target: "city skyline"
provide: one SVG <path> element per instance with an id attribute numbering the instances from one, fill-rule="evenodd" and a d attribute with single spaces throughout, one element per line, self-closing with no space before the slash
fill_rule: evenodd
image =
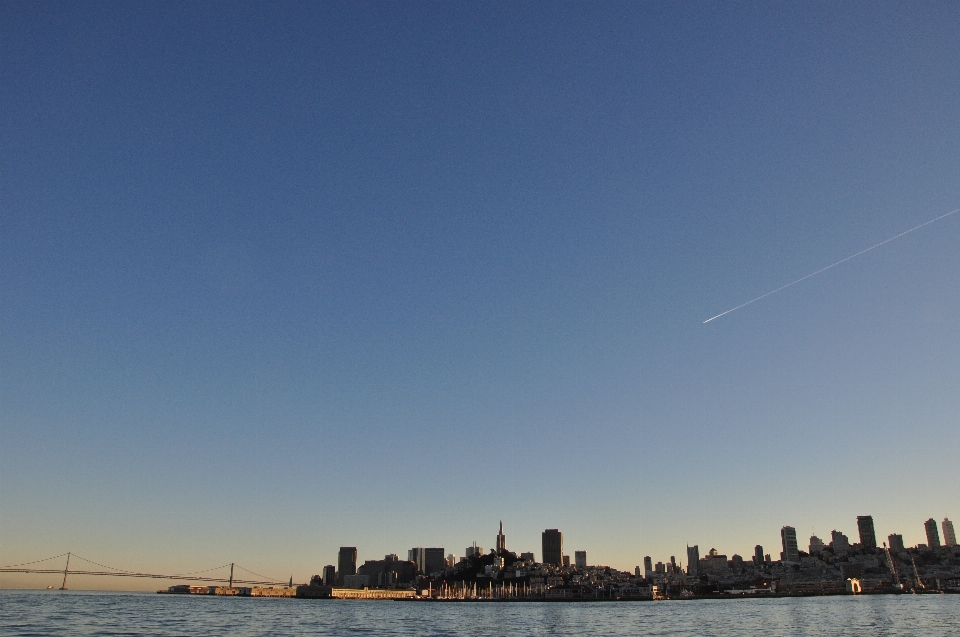
<path id="1" fill-rule="evenodd" d="M 696 575 L 701 565 L 701 555 L 698 544 L 687 544 L 684 558 L 645 555 L 634 567 L 605 564 L 601 561 L 587 561 L 588 549 L 565 549 L 562 530 L 546 528 L 541 534 L 541 552 L 524 550 L 531 547 L 508 547 L 501 519 L 492 550 L 497 553 L 511 552 L 526 560 L 556 566 L 575 566 L 579 568 L 607 566 L 623 572 L 652 573 L 679 572 Z M 811 535 L 809 549 L 793 526 L 780 527 L 780 544 L 755 545 L 752 553 L 724 552 L 727 547 L 703 549 L 704 560 L 716 556 L 726 565 L 728 558 L 741 561 L 799 563 L 802 556 L 812 555 L 828 547 L 840 553 L 864 548 L 877 549 L 881 544 L 886 548 L 887 542 L 877 542 L 872 516 L 857 515 L 855 523 L 860 535 L 854 543 L 842 530 L 832 529 L 829 543 L 824 543 L 815 534 Z M 399 561 L 398 553 L 368 554 L 356 546 L 340 546 L 333 564 L 320 565 L 309 560 L 302 561 L 296 571 L 303 583 L 318 576 L 325 585 L 358 587 L 357 581 L 351 579 L 366 562 L 384 559 Z M 932 531 L 937 542 L 933 547 L 956 547 L 957 543 L 952 521 L 948 517 L 939 522 L 931 518 L 922 523 L 925 542 L 905 543 L 901 533 L 890 533 L 887 538 L 891 551 L 922 550 L 929 546 Z M 438 547 L 413 547 L 406 552 L 407 560 L 415 565 L 418 573 L 427 575 L 458 565 L 455 552 L 448 555 L 449 545 Z M 131 582 L 122 578 L 107 578 L 71 573 L 71 582 L 82 581 L 85 587 L 111 590 L 153 590 L 152 581 Z M 48 576 L 4 573 L 0 577 L 6 577 L 8 586 L 29 588 L 43 587 Z M 491 552 L 475 540 L 464 549 L 464 559 Z M 660 570 L 665 566 L 676 570 L 670 571 Z M 813 541 L 819 543 L 814 551 Z M 777 547 L 784 549 L 777 555 Z M 697 566 L 691 572 L 691 564 Z"/>
<path id="2" fill-rule="evenodd" d="M 870 514 L 878 542 L 899 533 L 908 546 L 927 541 L 922 521 L 955 516 L 960 387 L 960 214 L 951 215 L 705 325 L 703 320 L 960 207 L 960 4 L 794 5 L 674 3 L 297 3 L 224 5 L 175 2 L 0 4 L 0 271 L 0 562 L 18 563 L 71 551 L 112 565 L 168 573 L 233 562 L 279 575 L 334 563 L 341 546 L 378 558 L 420 547 L 495 547 L 489 525 L 503 518 L 509 546 L 540 553 L 545 529 L 561 530 L 566 554 L 586 549 L 590 561 L 632 570 L 647 555 L 682 558 L 686 544 L 747 556 L 779 545 L 783 526 L 795 528 L 800 551 L 813 533 L 827 542 L 833 529 L 858 542 L 857 515 Z"/>
<path id="3" fill-rule="evenodd" d="M 821 554 L 829 548 L 831 555 L 839 556 L 866 551 L 875 555 L 880 546 L 897 554 L 906 550 L 917 551 L 958 546 L 951 519 L 945 518 L 938 524 L 945 539 L 940 543 L 937 524 L 932 518 L 923 523 L 927 542 L 905 548 L 902 534 L 889 533 L 888 542 L 878 543 L 872 515 L 857 515 L 858 542 L 852 543 L 842 531 L 833 529 L 829 544 L 812 534 L 806 551 L 800 548 L 796 529 L 786 525 L 780 529 L 781 542 L 779 558 L 765 552 L 762 545 L 755 545 L 752 557 L 745 558 L 738 553 L 722 554 L 712 546 L 701 559 L 698 545 L 686 545 L 686 565 L 672 554 L 667 562 L 659 560 L 654 564 L 652 555 L 645 555 L 641 564 L 633 568 L 637 576 L 648 578 L 660 575 L 683 574 L 697 576 L 727 571 L 730 564 L 744 566 L 749 559 L 757 566 L 779 563 L 800 566 L 804 559 Z M 574 567 L 580 571 L 590 568 L 603 568 L 610 565 L 588 563 L 586 550 L 575 550 L 573 560 L 563 547 L 563 534 L 559 529 L 545 529 L 541 535 L 541 556 L 538 561 L 534 552 L 508 549 L 501 519 L 495 543 L 494 554 L 502 555 L 507 552 L 519 555 L 521 560 L 557 567 Z M 465 549 L 465 557 L 458 561 L 455 554 L 450 554 L 444 561 L 445 547 L 429 549 L 415 548 L 408 551 L 408 561 L 416 565 L 419 573 L 426 576 L 447 572 L 474 556 L 482 556 L 485 550 L 475 541 Z M 356 549 L 350 546 L 354 560 L 349 574 L 357 572 Z M 396 554 L 387 554 L 384 559 L 396 562 L 398 558 Z M 433 561 L 424 557 L 429 550 L 435 553 Z M 326 575 L 328 565 L 324 570 L 324 584 L 328 581 Z M 343 579 L 337 576 L 338 585 L 343 585 Z M 631 569 L 615 569 L 629 574 Z M 718 560 L 719 567 L 712 560 Z"/>

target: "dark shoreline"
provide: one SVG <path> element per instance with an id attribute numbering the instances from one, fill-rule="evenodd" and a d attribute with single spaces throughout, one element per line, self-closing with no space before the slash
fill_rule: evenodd
<path id="1" fill-rule="evenodd" d="M 717 600 L 771 599 L 784 598 L 847 597 L 880 596 L 944 595 L 949 594 L 960 594 L 952 591 L 926 591 L 915 593 L 879 592 L 861 593 L 855 595 L 843 592 L 811 594 L 797 593 L 789 593 L 746 595 L 701 595 L 689 597 L 667 597 L 656 599 L 631 597 L 627 598 L 592 598 L 588 597 L 576 598 L 499 598 L 491 599 L 487 598 L 473 599 L 441 598 L 419 598 L 399 599 L 393 601 L 439 603 L 443 602 L 458 603 L 522 603 L 539 602 L 558 603 L 635 602 Z"/>

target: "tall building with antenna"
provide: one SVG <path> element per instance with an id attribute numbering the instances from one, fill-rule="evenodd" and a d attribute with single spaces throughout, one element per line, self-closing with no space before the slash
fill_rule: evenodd
<path id="1" fill-rule="evenodd" d="M 496 539 L 496 550 L 498 555 L 504 553 L 506 550 L 505 536 L 503 533 L 503 529 L 502 520 L 500 520 L 499 532 Z"/>

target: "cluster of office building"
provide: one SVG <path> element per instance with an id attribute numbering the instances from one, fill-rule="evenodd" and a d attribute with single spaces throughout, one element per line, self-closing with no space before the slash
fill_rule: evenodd
<path id="1" fill-rule="evenodd" d="M 485 594 L 501 594 L 504 589 L 542 592 L 565 585 L 572 580 L 579 583 L 606 581 L 616 572 L 606 567 L 588 567 L 586 550 L 574 551 L 573 559 L 564 552 L 563 535 L 559 529 L 547 529 L 542 532 L 541 561 L 536 561 L 534 552 L 515 553 L 508 550 L 501 521 L 494 548 L 488 552 L 475 542 L 467 547 L 460 558 L 441 547 L 415 547 L 408 550 L 405 560 L 392 553 L 379 560 L 367 560 L 359 565 L 357 547 L 340 547 L 336 565 L 330 564 L 311 579 L 310 586 L 342 589 L 407 588 L 419 591 L 423 587 L 456 583 L 464 591 L 468 582 L 479 597 Z M 631 575 L 623 573 L 621 579 L 627 580 Z"/>
<path id="2" fill-rule="evenodd" d="M 633 598 L 651 598 L 651 588 L 635 575 L 606 567 L 588 565 L 586 550 L 573 551 L 573 558 L 564 552 L 563 533 L 557 529 L 547 529 L 542 534 L 541 561 L 536 561 L 534 552 L 516 553 L 508 550 L 501 522 L 494 549 L 486 551 L 475 542 L 465 550 L 465 555 L 459 559 L 442 548 L 411 548 L 405 561 L 394 555 L 386 555 L 383 560 L 368 560 L 357 566 L 357 547 L 340 547 L 337 565 L 326 565 L 322 575 L 313 576 L 310 586 L 297 587 L 297 597 L 363 598 L 378 599 L 385 597 L 411 596 L 445 599 L 604 599 L 629 595 Z"/>
<path id="3" fill-rule="evenodd" d="M 416 547 L 408 550 L 406 560 L 401 560 L 397 554 L 386 555 L 383 560 L 367 560 L 358 566 L 358 552 L 356 547 L 341 547 L 338 554 L 337 565 L 328 565 L 324 567 L 322 575 L 315 575 L 312 581 L 315 585 L 338 586 L 353 588 L 383 586 L 408 585 L 421 578 L 442 577 L 450 570 L 485 558 L 484 548 L 475 543 L 466 548 L 464 556 L 458 559 L 454 553 L 447 554 L 443 547 Z M 558 529 L 547 529 L 542 534 L 542 566 L 571 567 L 571 557 L 563 553 L 563 535 Z M 496 558 L 507 559 L 506 539 L 501 521 L 495 549 L 487 555 L 494 563 Z M 510 562 L 519 561 L 529 564 L 536 564 L 534 553 L 525 552 L 518 555 L 510 554 L 515 558 Z M 586 569 L 586 551 L 575 551 L 574 565 Z"/>
<path id="4" fill-rule="evenodd" d="M 712 548 L 702 557 L 697 545 L 687 547 L 686 570 L 671 555 L 670 562 L 653 564 L 650 557 L 644 558 L 644 578 L 667 591 L 722 592 L 726 591 L 753 592 L 765 591 L 802 594 L 842 592 L 853 587 L 859 592 L 947 590 L 960 592 L 960 552 L 952 522 L 945 518 L 940 525 L 931 518 L 924 523 L 927 543 L 905 548 L 902 534 L 891 533 L 882 545 L 878 544 L 872 516 L 857 516 L 858 542 L 851 542 L 843 532 L 832 530 L 829 543 L 812 534 L 804 551 L 800 548 L 795 527 L 782 526 L 780 560 L 773 560 L 760 544 L 756 546 L 752 557 L 746 559 L 736 554 L 729 557 Z M 941 543 L 940 528 L 944 532 Z"/>
<path id="5" fill-rule="evenodd" d="M 924 525 L 928 543 L 906 548 L 900 534 L 892 534 L 878 547 L 872 515 L 857 517 L 859 541 L 852 543 L 843 532 L 832 530 L 829 543 L 811 535 L 805 551 L 800 548 L 795 527 L 782 527 L 780 559 L 773 559 L 759 544 L 749 559 L 736 554 L 729 557 L 712 548 L 702 557 L 698 546 L 687 546 L 686 567 L 673 556 L 667 561 L 654 564 L 650 556 L 631 573 L 604 566 L 588 566 L 586 550 L 574 551 L 573 559 L 564 551 L 563 534 L 557 529 L 543 530 L 540 562 L 532 552 L 509 552 L 501 522 L 494 549 L 488 552 L 474 542 L 460 558 L 441 547 L 417 547 L 407 550 L 406 560 L 395 554 L 357 564 L 357 547 L 341 547 L 336 565 L 328 565 L 311 580 L 311 586 L 340 591 L 406 590 L 412 595 L 462 599 L 503 598 L 629 599 L 738 594 L 818 594 L 915 590 L 960 590 L 960 553 L 952 523 L 946 519 L 939 525 L 931 518 Z"/>

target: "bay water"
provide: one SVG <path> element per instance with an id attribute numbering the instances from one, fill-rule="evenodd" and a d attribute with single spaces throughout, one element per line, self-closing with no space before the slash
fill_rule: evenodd
<path id="1" fill-rule="evenodd" d="M 470 603 L 275 599 L 104 592 L 1 590 L 0 595 L 0 634 L 6 637 L 62 635 L 93 636 L 269 636 L 312 635 L 441 636 L 458 637 L 523 635 L 648 636 L 672 635 L 687 636 L 891 636 L 960 637 L 960 595 L 903 595 L 639 602 L 531 603 L 490 602 Z"/>

